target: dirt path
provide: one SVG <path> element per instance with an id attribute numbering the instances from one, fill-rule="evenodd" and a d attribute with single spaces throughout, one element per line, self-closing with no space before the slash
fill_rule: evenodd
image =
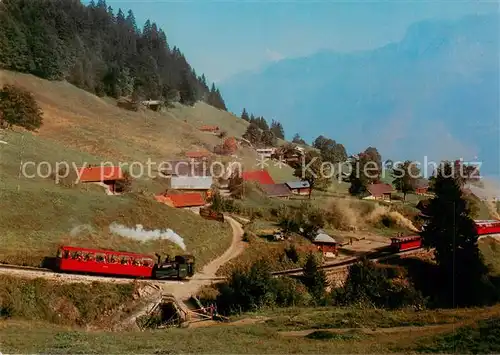
<path id="1" fill-rule="evenodd" d="M 319 331 L 330 332 L 335 334 L 339 334 L 351 332 L 359 332 L 365 334 L 386 334 L 390 333 L 413 332 L 420 332 L 430 330 L 445 330 L 454 328 L 457 325 L 453 324 L 442 324 L 440 325 L 414 326 L 388 327 L 390 328 L 335 328 L 317 329 L 313 329 L 293 331 L 286 331 L 278 332 L 278 334 L 282 336 L 299 337 L 304 337 L 314 332 Z"/>
<path id="2" fill-rule="evenodd" d="M 178 285 L 173 286 L 169 285 L 165 285 L 165 291 L 172 293 L 177 298 L 181 300 L 185 300 L 198 291 L 202 286 L 211 284 L 214 281 L 209 279 L 215 278 L 217 270 L 224 264 L 241 254 L 245 248 L 245 244 L 242 239 L 244 232 L 240 224 L 230 217 L 226 216 L 224 217 L 231 225 L 233 232 L 232 242 L 230 247 L 219 257 L 215 259 L 205 266 L 202 271 L 194 275 L 190 280 Z"/>

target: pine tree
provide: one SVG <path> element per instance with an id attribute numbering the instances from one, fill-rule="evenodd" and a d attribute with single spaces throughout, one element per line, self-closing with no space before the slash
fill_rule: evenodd
<path id="1" fill-rule="evenodd" d="M 325 290 L 328 285 L 326 274 L 323 270 L 318 269 L 318 264 L 314 255 L 310 253 L 307 258 L 306 262 L 303 269 L 303 282 L 306 287 L 317 303 L 321 303 L 323 300 L 326 292 Z"/>
<path id="2" fill-rule="evenodd" d="M 7 69 L 30 73 L 48 79 L 64 79 L 79 87 L 99 95 L 119 96 L 128 94 L 131 90 L 143 98 L 161 99 L 166 87 L 178 89 L 183 79 L 183 72 L 187 71 L 187 78 L 194 94 L 194 100 L 202 99 L 207 100 L 210 91 L 203 76 L 196 77 L 195 72 L 177 46 L 170 50 L 165 33 L 150 19 L 144 24 L 143 31 L 139 30 L 133 12 L 119 9 L 115 17 L 105 0 L 91 1 L 87 7 L 76 1 L 6 1 L 0 2 L 0 67 Z M 217 108 L 227 109 L 219 89 L 215 88 L 212 101 Z"/>
<path id="3" fill-rule="evenodd" d="M 182 79 L 179 90 L 180 96 L 180 103 L 185 104 L 183 105 L 193 106 L 196 101 L 195 93 L 193 88 L 189 80 L 187 71 L 184 71 L 183 74 Z"/>
<path id="4" fill-rule="evenodd" d="M 463 196 L 461 180 L 454 175 L 452 165 L 446 161 L 437 170 L 434 188 L 435 196 L 430 202 L 425 211 L 429 218 L 421 234 L 424 246 L 435 249 L 435 256 L 440 273 L 436 287 L 436 291 L 445 303 L 449 305 L 476 305 L 488 302 L 495 293 L 487 277 L 488 269 L 484 263 L 477 244 L 478 238 L 474 222 L 470 215 L 470 208 L 467 201 Z"/>
<path id="5" fill-rule="evenodd" d="M 311 198 L 312 191 L 315 187 L 320 186 L 327 186 L 331 180 L 327 177 L 330 173 L 325 169 L 323 169 L 323 162 L 320 155 L 315 151 L 310 151 L 305 154 L 304 159 L 304 164 L 300 162 L 293 164 L 294 172 L 294 176 L 302 180 L 308 181 L 310 188 L 309 198 Z"/>
<path id="6" fill-rule="evenodd" d="M 273 132 L 269 130 L 267 130 L 262 132 L 261 141 L 262 145 L 263 145 L 266 147 L 275 147 L 277 144 L 277 140 Z"/>
<path id="7" fill-rule="evenodd" d="M 293 143 L 297 144 L 306 145 L 306 142 L 302 139 L 298 133 L 296 133 L 293 138 L 292 141 Z"/>
<path id="8" fill-rule="evenodd" d="M 351 173 L 349 177 L 349 181 L 351 184 L 349 191 L 351 195 L 362 196 L 366 194 L 368 185 L 379 182 L 381 171 L 381 158 L 376 148 L 370 147 L 363 152 L 359 154 L 357 158 L 351 161 Z"/>
<path id="9" fill-rule="evenodd" d="M 272 121 L 270 129 L 277 138 L 284 139 L 285 137 L 284 133 L 284 129 L 281 123 L 277 121 L 273 120 Z"/>
<path id="10" fill-rule="evenodd" d="M 245 120 L 245 121 L 249 122 L 250 120 L 249 116 L 245 108 L 244 107 L 241 115 L 241 119 Z"/>
<path id="11" fill-rule="evenodd" d="M 246 139 L 252 143 L 254 145 L 260 145 L 262 137 L 262 133 L 261 131 L 255 123 L 250 123 L 242 137 Z"/>
<path id="12" fill-rule="evenodd" d="M 403 199 L 406 200 L 406 195 L 411 192 L 415 191 L 417 181 L 419 177 L 420 170 L 413 162 L 409 161 L 405 161 L 404 163 L 400 163 L 395 166 L 393 170 L 393 183 L 396 189 L 403 193 Z"/>

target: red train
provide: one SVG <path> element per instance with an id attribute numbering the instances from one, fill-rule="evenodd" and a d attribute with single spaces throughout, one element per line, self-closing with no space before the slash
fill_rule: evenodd
<path id="1" fill-rule="evenodd" d="M 417 235 L 412 236 L 402 237 L 397 237 L 391 238 L 391 249 L 395 252 L 399 252 L 407 250 L 417 249 L 422 247 L 422 241 L 421 236 Z M 500 221 L 496 220 L 475 220 L 477 235 L 482 236 L 493 234 L 500 234 Z"/>
<path id="2" fill-rule="evenodd" d="M 391 247 L 392 251 L 396 252 L 400 252 L 415 249 L 421 248 L 422 246 L 422 241 L 421 236 L 417 235 L 413 235 L 415 236 L 397 237 L 391 238 Z"/>
<path id="3" fill-rule="evenodd" d="M 194 273 L 194 257 L 189 255 L 177 256 L 173 260 L 165 259 L 164 263 L 157 254 L 158 261 L 155 263 L 154 259 L 148 255 L 135 253 L 106 250 L 101 250 L 67 246 L 59 248 L 56 260 L 56 270 L 64 272 L 74 272 L 91 274 L 109 275 L 136 278 L 158 279 L 171 278 L 182 278 L 191 277 Z"/>
<path id="4" fill-rule="evenodd" d="M 500 221 L 496 220 L 475 220 L 477 234 L 480 236 L 492 234 L 499 234 L 500 232 Z"/>

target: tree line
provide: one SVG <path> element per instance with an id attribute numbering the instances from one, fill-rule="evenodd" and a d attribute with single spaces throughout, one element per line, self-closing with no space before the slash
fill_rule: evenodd
<path id="1" fill-rule="evenodd" d="M 91 1 L 87 7 L 78 0 L 3 0 L 0 5 L 0 68 L 29 73 L 45 79 L 54 80 L 66 80 L 78 87 L 101 96 L 106 95 L 117 98 L 121 96 L 132 96 L 136 98 L 172 100 L 179 99 L 182 103 L 192 105 L 197 99 L 223 110 L 227 110 L 219 89 L 213 83 L 210 87 L 204 74 L 198 76 L 178 47 L 170 47 L 165 32 L 155 23 L 147 20 L 142 29 L 138 28 L 134 14 L 131 10 L 126 13 L 119 8 L 115 15 L 112 8 L 106 4 L 105 0 Z"/>
<path id="2" fill-rule="evenodd" d="M 240 118 L 250 123 L 246 131 L 243 135 L 244 138 L 251 142 L 254 146 L 261 147 L 273 147 L 277 146 L 278 139 L 285 139 L 284 129 L 281 123 L 273 119 L 270 126 L 263 116 L 254 116 L 254 114 L 249 114 L 244 107 Z"/>

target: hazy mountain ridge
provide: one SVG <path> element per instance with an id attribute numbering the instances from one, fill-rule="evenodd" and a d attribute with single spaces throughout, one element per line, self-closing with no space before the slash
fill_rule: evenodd
<path id="1" fill-rule="evenodd" d="M 410 158 L 423 161 L 425 154 L 431 159 L 463 157 L 471 160 L 476 156 L 484 162 L 483 169 L 490 174 L 499 172 L 499 97 L 499 18 L 497 14 L 468 16 L 456 21 L 424 21 L 410 26 L 403 40 L 374 50 L 349 53 L 322 52 L 305 58 L 286 59 L 268 66 L 260 71 L 236 76 L 220 85 L 231 111 L 238 112 L 244 107 L 269 119 L 273 117 L 283 122 L 288 138 L 297 131 L 308 140 L 320 134 L 325 134 L 345 144 L 350 152 L 356 152 L 370 145 L 378 146 L 385 158 L 401 159 Z"/>

